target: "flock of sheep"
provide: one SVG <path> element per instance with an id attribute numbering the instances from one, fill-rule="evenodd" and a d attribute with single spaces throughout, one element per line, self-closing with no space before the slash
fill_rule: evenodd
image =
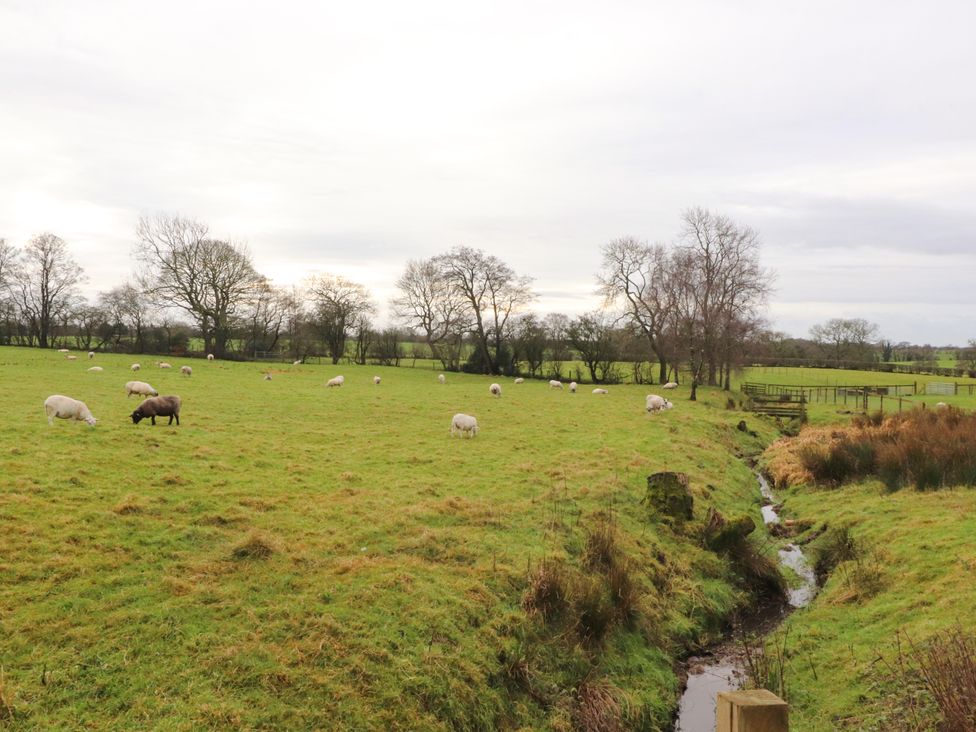
<path id="1" fill-rule="evenodd" d="M 141 381 L 130 381 L 125 384 L 126 398 L 134 394 L 147 397 L 130 415 L 134 425 L 145 419 L 151 419 L 151 424 L 156 425 L 156 417 L 169 417 L 169 425 L 175 419 L 178 426 L 181 406 L 181 398 L 175 395 L 162 396 L 148 383 Z M 50 425 L 55 418 L 83 421 L 93 427 L 98 422 L 85 403 L 64 395 L 57 394 L 47 397 L 44 402 L 45 412 Z M 192 366 L 181 366 L 180 373 L 187 377 L 192 376 Z M 67 349 L 59 349 L 59 353 L 69 354 L 65 358 L 72 361 L 77 360 L 77 356 L 71 355 Z M 160 362 L 156 365 L 163 370 L 172 368 L 170 363 Z M 88 368 L 89 372 L 98 373 L 104 370 L 100 365 Z M 138 363 L 133 363 L 129 369 L 134 372 L 139 371 L 142 366 Z M 91 351 L 87 354 L 90 360 L 95 357 L 95 352 Z M 212 353 L 207 359 L 214 360 Z"/>
<path id="2" fill-rule="evenodd" d="M 169 417 L 169 425 L 175 419 L 178 426 L 181 403 L 180 397 L 175 395 L 162 396 L 146 381 L 130 381 L 124 384 L 127 398 L 133 394 L 147 397 L 130 416 L 135 424 L 148 417 L 155 426 L 157 417 Z M 44 405 L 49 424 L 53 424 L 54 418 L 84 421 L 93 427 L 98 422 L 85 403 L 63 395 L 51 395 L 45 400 Z M 475 437 L 479 429 L 476 417 L 459 412 L 452 418 L 450 432 L 452 436 Z M 645 403 L 646 411 L 655 412 L 673 408 L 672 402 L 656 394 L 647 394 Z M 344 376 L 339 375 L 327 380 L 326 387 L 341 387 L 345 382 Z M 501 384 L 493 383 L 489 387 L 489 393 L 497 398 L 502 396 Z M 562 390 L 563 385 L 560 380 L 549 380 L 549 388 Z M 607 395 L 609 389 L 598 387 L 591 390 L 594 395 Z M 192 367 L 183 365 L 180 370 L 182 374 L 188 377 L 192 375 Z M 571 393 L 577 393 L 578 384 L 574 381 L 569 383 L 568 388 Z M 673 389 L 677 387 L 677 382 L 667 382 L 662 389 Z M 162 369 L 172 368 L 171 363 L 161 362 L 156 365 Z M 135 363 L 129 367 L 133 372 L 141 370 L 141 364 Z M 446 384 L 446 376 L 440 373 L 437 378 L 440 384 Z M 91 372 L 102 372 L 102 367 L 95 366 L 87 369 Z M 381 376 L 373 376 L 373 383 L 378 386 L 381 382 Z M 514 378 L 515 385 L 524 384 L 524 378 Z M 67 360 L 76 360 L 78 357 L 68 354 Z M 214 361 L 214 355 L 208 353 L 207 360 Z M 88 352 L 88 358 L 93 359 L 96 353 Z M 271 374 L 265 374 L 264 379 L 271 380 Z M 63 353 L 68 353 L 68 349 L 58 349 Z M 301 365 L 300 360 L 293 365 Z"/>

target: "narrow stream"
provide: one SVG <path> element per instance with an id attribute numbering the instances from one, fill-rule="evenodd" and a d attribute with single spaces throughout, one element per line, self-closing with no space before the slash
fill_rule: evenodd
<path id="1" fill-rule="evenodd" d="M 716 720 L 716 693 L 740 688 L 745 678 L 744 662 L 737 644 L 730 638 L 711 651 L 707 656 L 689 658 L 687 685 L 680 701 L 674 732 L 714 732 Z M 772 619 L 763 614 L 748 630 L 767 633 L 775 629 L 791 610 L 806 606 L 815 596 L 817 587 L 815 573 L 799 546 L 791 543 L 778 551 L 781 565 L 788 567 L 802 579 L 802 586 L 788 589 L 787 606 Z M 758 484 L 765 503 L 762 507 L 762 517 L 766 525 L 778 523 L 780 519 L 776 510 L 776 499 L 765 477 L 757 473 Z"/>

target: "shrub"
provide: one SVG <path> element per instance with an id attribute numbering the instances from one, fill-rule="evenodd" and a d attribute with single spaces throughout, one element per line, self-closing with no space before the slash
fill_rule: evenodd
<path id="1" fill-rule="evenodd" d="M 855 560 L 861 556 L 861 548 L 850 533 L 850 528 L 846 526 L 828 527 L 828 529 L 812 544 L 812 557 L 814 561 L 814 567 L 819 583 L 823 581 L 841 562 Z"/>
<path id="2" fill-rule="evenodd" d="M 912 653 L 924 680 L 925 687 L 934 699 L 944 719 L 946 732 L 970 732 L 976 728 L 976 636 L 959 628 L 933 636 L 925 646 L 913 647 Z"/>
<path id="3" fill-rule="evenodd" d="M 601 641 L 605 636 L 612 623 L 614 615 L 614 607 L 607 588 L 601 578 L 589 575 L 579 575 L 573 585 L 572 592 L 572 608 L 576 631 L 583 640 L 596 643 Z"/>

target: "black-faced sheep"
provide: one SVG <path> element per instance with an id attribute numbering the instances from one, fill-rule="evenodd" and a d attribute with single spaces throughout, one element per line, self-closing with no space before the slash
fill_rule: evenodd
<path id="1" fill-rule="evenodd" d="M 156 417 L 169 417 L 168 424 L 172 424 L 174 417 L 178 426 L 180 422 L 179 416 L 181 405 L 181 400 L 179 396 L 170 395 L 150 397 L 142 402 L 131 415 L 134 424 L 138 424 L 142 419 L 150 418 L 152 425 L 156 425 Z"/>

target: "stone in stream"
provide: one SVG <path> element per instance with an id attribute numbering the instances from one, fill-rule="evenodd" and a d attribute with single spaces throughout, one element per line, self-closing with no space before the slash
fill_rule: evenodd
<path id="1" fill-rule="evenodd" d="M 645 498 L 650 508 L 659 514 L 681 522 L 693 518 L 693 497 L 689 488 L 689 480 L 687 474 L 676 472 L 660 472 L 647 476 L 647 492 Z"/>

